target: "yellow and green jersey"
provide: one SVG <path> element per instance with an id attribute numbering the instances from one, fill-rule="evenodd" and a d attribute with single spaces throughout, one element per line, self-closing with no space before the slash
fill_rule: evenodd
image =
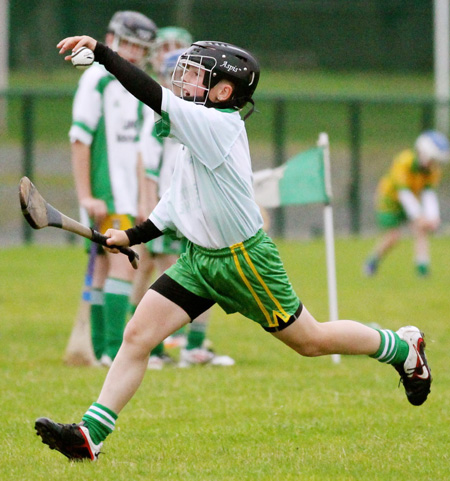
<path id="1" fill-rule="evenodd" d="M 380 210 L 388 210 L 399 203 L 398 192 L 403 189 L 408 189 L 418 198 L 423 190 L 429 188 L 433 189 L 437 187 L 440 181 L 442 173 L 440 166 L 434 163 L 428 168 L 421 167 L 414 150 L 404 150 L 394 158 L 393 162 L 387 174 L 382 177 L 377 188 L 377 208 Z"/>

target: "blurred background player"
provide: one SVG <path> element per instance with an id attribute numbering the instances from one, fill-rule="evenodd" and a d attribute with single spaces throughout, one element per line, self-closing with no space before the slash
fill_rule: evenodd
<path id="1" fill-rule="evenodd" d="M 132 95 L 101 65 L 95 63 L 81 77 L 74 100 L 72 125 L 69 133 L 75 182 L 82 218 L 103 233 L 110 227 L 125 228 L 132 227 L 136 219 L 139 223 L 149 214 L 144 211 L 144 200 L 138 199 L 137 150 L 138 135 L 145 116 L 154 113 Z M 99 248 L 95 262 L 91 295 L 91 326 L 92 340 L 95 356 L 104 365 L 110 365 L 121 344 L 134 272 L 126 256 L 113 256 Z M 130 11 L 119 11 L 114 14 L 108 26 L 105 43 L 124 58 L 142 68 L 145 64 L 156 36 L 157 28 L 153 21 L 138 12 Z"/>
<path id="2" fill-rule="evenodd" d="M 159 139 L 154 132 L 154 119 L 148 116 L 143 126 L 139 150 L 139 156 L 145 168 L 146 174 L 146 189 L 148 196 L 148 213 L 149 215 L 169 186 L 175 166 L 175 161 L 180 145 L 176 139 L 171 138 Z M 210 314 L 210 310 L 201 315 L 188 325 L 188 336 L 184 335 L 184 329 L 157 346 L 151 353 L 148 364 L 149 369 L 162 369 L 165 364 L 170 364 L 174 362 L 164 349 L 164 344 L 181 348 L 179 366 L 184 367 L 207 364 L 226 366 L 234 365 L 234 360 L 228 356 L 218 356 L 209 348 L 206 339 L 206 332 Z M 135 278 L 131 306 L 133 312 L 150 285 L 150 279 L 155 269 L 158 276 L 175 263 L 179 256 L 184 250 L 186 240 L 178 238 L 173 234 L 166 234 L 146 244 L 147 252 L 141 255 L 140 267 Z M 172 75 L 179 57 L 192 43 L 192 37 L 185 29 L 174 27 L 166 27 L 158 30 L 156 42 L 152 57 L 152 67 L 162 85 L 171 87 Z"/>
<path id="3" fill-rule="evenodd" d="M 413 233 L 415 248 L 415 265 L 418 276 L 425 276 L 429 274 L 430 264 L 430 257 L 428 239 L 428 234 L 435 231 L 440 226 L 440 210 L 436 190 L 441 178 L 441 163 L 447 163 L 450 157 L 450 146 L 447 137 L 439 132 L 431 130 L 422 133 L 415 142 L 415 149 L 404 150 L 394 158 L 392 165 L 386 175 L 382 177 L 377 188 L 376 209 L 377 224 L 387 231 L 364 265 L 366 275 L 371 276 L 376 273 L 381 261 L 400 239 L 401 235 L 401 226 L 408 222 Z"/>

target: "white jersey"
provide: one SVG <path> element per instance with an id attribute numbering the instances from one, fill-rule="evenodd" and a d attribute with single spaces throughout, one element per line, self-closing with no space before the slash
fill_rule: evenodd
<path id="1" fill-rule="evenodd" d="M 195 244 L 208 248 L 217 249 L 227 247 L 252 237 L 264 224 L 253 194 L 251 162 L 245 125 L 237 111 L 233 110 L 219 110 L 202 106 L 180 99 L 167 89 L 163 88 L 162 111 L 161 119 L 156 114 L 158 135 L 163 136 L 171 135 L 181 143 L 171 184 L 150 216 L 151 221 L 161 230 L 171 229 L 184 236 Z"/>
<path id="2" fill-rule="evenodd" d="M 106 202 L 109 213 L 136 215 L 138 190 L 136 165 L 137 159 L 137 146 L 140 128 L 144 119 L 151 111 L 126 90 L 102 65 L 94 64 L 81 76 L 73 106 L 73 120 L 69 135 L 71 142 L 79 141 L 90 146 L 91 158 L 91 187 L 93 196 Z"/>

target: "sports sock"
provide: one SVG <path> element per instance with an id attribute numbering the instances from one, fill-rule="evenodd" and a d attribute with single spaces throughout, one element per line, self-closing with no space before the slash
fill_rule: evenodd
<path id="1" fill-rule="evenodd" d="M 369 357 L 374 358 L 381 362 L 395 365 L 398 364 L 404 363 L 409 353 L 409 346 L 407 342 L 401 339 L 394 331 L 383 329 L 375 329 L 380 333 L 381 341 L 378 351 Z"/>
<path id="2" fill-rule="evenodd" d="M 90 319 L 91 321 L 91 336 L 94 353 L 96 358 L 99 360 L 105 349 L 105 332 L 104 309 L 104 294 L 101 289 L 93 288 L 90 293 L 91 305 Z"/>
<path id="3" fill-rule="evenodd" d="M 197 322 L 193 321 L 189 326 L 189 332 L 187 338 L 187 344 L 186 349 L 189 350 L 201 347 L 204 341 L 206 336 L 206 332 L 207 324 L 202 322 Z"/>
<path id="4" fill-rule="evenodd" d="M 112 359 L 114 359 L 119 349 L 122 342 L 123 334 L 128 306 L 128 300 L 132 290 L 132 285 L 130 282 L 118 279 L 108 278 L 105 283 L 104 289 L 105 299 L 104 315 L 105 317 L 105 341 L 106 339 L 105 353 Z"/>
<path id="5" fill-rule="evenodd" d="M 104 440 L 115 428 L 115 423 L 118 417 L 118 415 L 108 408 L 98 403 L 93 403 L 86 413 L 84 415 L 82 419 L 88 428 L 90 436 L 94 444 L 98 444 Z"/>

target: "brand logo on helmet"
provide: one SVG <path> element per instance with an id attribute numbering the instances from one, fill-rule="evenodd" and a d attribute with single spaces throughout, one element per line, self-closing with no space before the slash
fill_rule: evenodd
<path id="1" fill-rule="evenodd" d="M 220 67 L 224 67 L 229 73 L 230 71 L 237 72 L 241 70 L 241 69 L 237 67 L 230 64 L 225 60 L 220 66 Z"/>

